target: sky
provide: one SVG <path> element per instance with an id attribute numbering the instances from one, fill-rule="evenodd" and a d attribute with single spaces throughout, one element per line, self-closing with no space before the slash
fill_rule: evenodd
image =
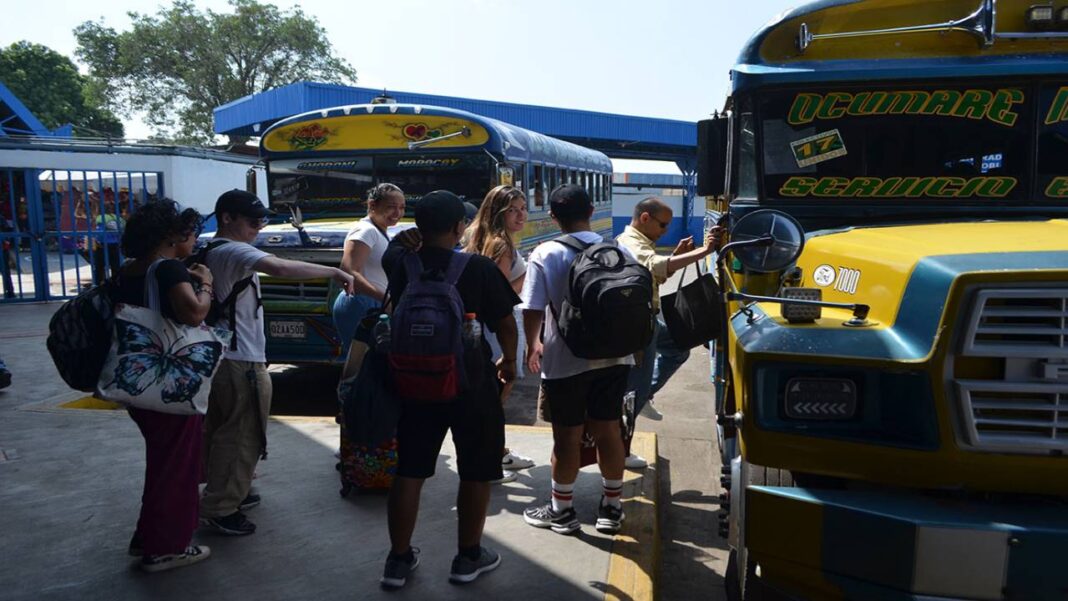
<path id="1" fill-rule="evenodd" d="M 336 52 L 355 68 L 360 86 L 615 113 L 696 121 L 721 108 L 729 86 L 728 72 L 748 38 L 766 22 L 803 0 L 661 0 L 657 2 L 626 0 L 302 0 L 300 8 L 321 23 Z M 71 30 L 86 20 L 100 20 L 121 31 L 129 26 L 128 12 L 155 13 L 163 3 L 128 0 L 33 0 L 4 5 L 4 20 L 17 26 L 0 28 L 0 46 L 28 39 L 74 58 L 75 41 Z M 135 117 L 126 124 L 127 136 L 138 139 L 152 133 Z M 195 0 L 198 7 L 224 13 L 230 8 L 225 0 Z M 273 2 L 284 9 L 294 5 L 292 1 Z"/>

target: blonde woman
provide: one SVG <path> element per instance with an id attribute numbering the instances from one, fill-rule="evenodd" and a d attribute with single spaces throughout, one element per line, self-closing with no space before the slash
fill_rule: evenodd
<path id="1" fill-rule="evenodd" d="M 353 275 L 354 285 L 353 295 L 339 294 L 333 306 L 333 319 L 343 345 L 347 343 L 350 347 L 342 378 L 350 377 L 358 371 L 369 341 L 370 332 L 358 327 L 370 309 L 382 306 L 388 281 L 382 266 L 382 257 L 389 243 L 388 228 L 397 224 L 405 213 L 405 195 L 398 186 L 388 183 L 380 183 L 368 191 L 368 215 L 354 224 L 346 236 L 340 269 Z"/>
<path id="2" fill-rule="evenodd" d="M 516 246 L 515 239 L 525 226 L 527 215 L 527 199 L 521 191 L 511 186 L 500 185 L 490 190 L 485 197 L 473 221 L 467 230 L 464 251 L 485 256 L 493 260 L 517 293 L 522 289 L 526 271 L 526 263 Z M 506 471 L 500 483 L 512 481 L 516 476 L 514 470 L 530 468 L 535 464 L 530 458 L 519 455 L 505 447 L 502 458 L 502 466 Z M 503 355 L 500 346 L 493 333 L 487 331 L 487 338 L 494 352 L 494 362 Z M 525 346 L 520 315 L 516 317 L 520 322 L 517 353 L 523 353 Z M 502 403 L 508 398 L 512 389 L 512 382 L 503 386 L 501 393 Z M 517 377 L 523 377 L 522 361 L 517 361 Z"/>

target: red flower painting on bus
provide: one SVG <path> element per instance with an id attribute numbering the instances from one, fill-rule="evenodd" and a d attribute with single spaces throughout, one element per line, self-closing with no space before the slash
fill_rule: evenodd
<path id="1" fill-rule="evenodd" d="M 334 132 L 318 123 L 310 123 L 299 128 L 291 132 L 288 137 L 289 144 L 292 149 L 304 151 L 315 149 L 325 143 Z"/>

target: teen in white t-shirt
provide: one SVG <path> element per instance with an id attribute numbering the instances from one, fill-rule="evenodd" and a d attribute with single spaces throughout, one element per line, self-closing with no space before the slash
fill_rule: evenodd
<path id="1" fill-rule="evenodd" d="M 382 257 L 389 243 L 388 229 L 398 223 L 405 211 L 405 195 L 399 187 L 388 183 L 379 183 L 368 192 L 368 215 L 355 223 L 346 237 L 340 268 L 354 277 L 354 295 L 339 295 L 335 301 L 332 314 L 342 344 L 349 346 L 348 358 L 342 374 L 342 378 L 350 377 L 357 372 L 369 341 L 370 331 L 357 327 L 371 309 L 382 305 L 389 280 L 382 266 Z"/>

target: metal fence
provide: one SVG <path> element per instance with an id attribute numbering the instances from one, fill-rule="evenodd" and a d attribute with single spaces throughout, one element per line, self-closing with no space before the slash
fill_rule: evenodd
<path id="1" fill-rule="evenodd" d="M 106 278 L 123 260 L 120 242 L 126 219 L 139 206 L 150 199 L 164 196 L 163 174 L 159 172 L 29 169 L 0 168 L 0 245 L 2 249 L 0 272 L 1 303 L 69 298 Z"/>

